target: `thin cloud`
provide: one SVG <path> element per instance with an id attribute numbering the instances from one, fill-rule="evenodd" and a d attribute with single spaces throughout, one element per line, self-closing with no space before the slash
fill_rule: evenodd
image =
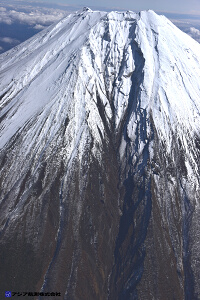
<path id="1" fill-rule="evenodd" d="M 180 29 L 184 32 L 186 33 L 198 42 L 200 43 L 200 21 L 195 19 L 184 19 L 186 20 L 181 19 L 179 20 L 171 19 L 172 22 Z"/>
<path id="2" fill-rule="evenodd" d="M 46 27 L 40 24 L 36 24 L 33 28 L 37 30 L 41 30 L 45 28 Z"/>
<path id="3" fill-rule="evenodd" d="M 198 30 L 198 29 L 194 27 L 190 27 L 188 32 L 188 36 L 189 35 L 198 42 L 200 43 L 200 30 Z"/>
<path id="4" fill-rule="evenodd" d="M 0 41 L 5 43 L 12 44 L 16 44 L 20 43 L 20 41 L 14 38 L 6 37 L 0 37 Z"/>
<path id="5" fill-rule="evenodd" d="M 8 25 L 11 25 L 12 23 L 12 21 L 6 8 L 2 7 L 0 7 L 0 23 L 4 23 Z"/>
<path id="6" fill-rule="evenodd" d="M 0 12 L 5 12 L 6 10 L 6 8 L 2 7 L 0 7 Z"/>
<path id="7" fill-rule="evenodd" d="M 200 30 L 197 29 L 193 27 L 190 27 L 190 32 L 193 36 L 194 35 L 200 36 Z"/>
<path id="8" fill-rule="evenodd" d="M 3 7 L 1 7 L 0 12 L 0 23 L 4 23 L 10 25 L 16 22 L 19 22 L 23 24 L 27 24 L 31 26 L 35 26 L 34 25 L 38 27 L 39 25 L 44 26 L 50 25 L 51 24 L 61 19 L 70 13 L 70 12 L 60 10 L 60 9 L 35 8 L 34 8 L 29 6 L 27 10 L 29 11 L 20 11 L 7 9 Z"/>

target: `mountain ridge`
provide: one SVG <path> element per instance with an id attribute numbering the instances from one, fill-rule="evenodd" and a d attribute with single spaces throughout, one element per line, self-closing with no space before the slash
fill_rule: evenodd
<path id="1" fill-rule="evenodd" d="M 200 45 L 178 29 L 167 18 L 158 16 L 152 11 L 144 11 L 137 14 L 132 12 L 94 12 L 86 8 L 61 20 L 12 50 L 0 56 L 1 67 L 0 138 L 1 239 L 0 244 L 2 254 L 0 263 L 5 275 L 0 279 L 5 288 L 10 281 L 12 288 L 31 289 L 45 292 L 59 289 L 64 299 L 186 299 L 197 299 L 200 293 L 198 279 L 200 269 L 198 256 L 199 222 L 199 148 L 200 74 Z M 5 270 L 11 266 L 13 274 Z M 14 259 L 9 261 L 13 253 Z"/>

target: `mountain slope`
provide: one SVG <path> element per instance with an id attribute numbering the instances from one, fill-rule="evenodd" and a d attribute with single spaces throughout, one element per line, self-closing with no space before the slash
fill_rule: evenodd
<path id="1" fill-rule="evenodd" d="M 158 16 L 152 11 L 117 13 L 95 12 L 85 9 L 51 26 L 22 44 L 0 56 L 0 109 L 0 196 L 0 235 L 2 282 L 2 290 L 41 291 L 60 291 L 63 299 L 198 299 L 200 295 L 198 279 L 200 275 L 199 248 L 199 176 L 200 124 L 199 120 L 200 102 L 200 45 L 178 29 L 163 16 Z"/>

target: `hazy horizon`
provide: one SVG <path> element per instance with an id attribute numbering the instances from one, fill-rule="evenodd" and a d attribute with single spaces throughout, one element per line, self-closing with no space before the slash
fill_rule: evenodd
<path id="1" fill-rule="evenodd" d="M 53 0 L 31 0 L 32 3 L 39 3 L 37 2 L 45 3 L 49 3 L 55 5 L 55 4 L 59 5 L 74 6 L 78 5 L 79 6 L 97 7 L 102 8 L 112 9 L 129 10 L 146 10 L 150 9 L 154 10 L 158 12 L 179 13 L 190 14 L 200 14 L 200 2 L 197 0 L 189 0 L 191 1 L 183 0 L 175 0 L 177 1 L 171 0 L 166 1 L 150 0 L 142 0 L 138 1 L 126 0 L 123 1 L 119 0 L 101 0 L 99 5 L 97 1 L 94 6 L 94 1 L 92 0 L 78 0 L 71 1 L 61 0 L 57 1 Z M 25 2 L 27 1 L 21 0 L 19 2 Z"/>

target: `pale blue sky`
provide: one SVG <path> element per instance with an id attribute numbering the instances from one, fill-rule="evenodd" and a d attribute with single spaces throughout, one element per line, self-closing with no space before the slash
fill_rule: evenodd
<path id="1" fill-rule="evenodd" d="M 95 6 L 111 8 L 116 8 L 130 10 L 143 10 L 152 9 L 158 11 L 176 12 L 177 13 L 200 14 L 200 0 L 169 0 L 165 1 L 153 0 L 103 0 L 99 1 L 89 0 L 72 0 L 74 1 L 66 0 L 40 0 L 40 2 L 48 2 L 60 4 L 78 5 L 85 6 L 93 7 Z M 37 0 L 32 0 L 33 2 Z"/>

